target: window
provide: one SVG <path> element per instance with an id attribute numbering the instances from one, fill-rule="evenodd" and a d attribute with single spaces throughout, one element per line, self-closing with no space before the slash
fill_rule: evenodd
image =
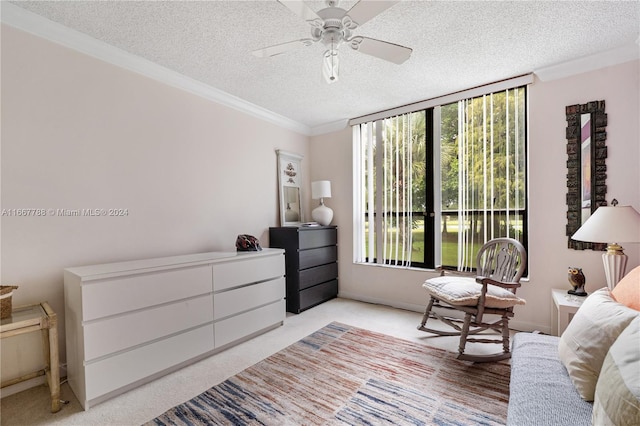
<path id="1" fill-rule="evenodd" d="M 463 270 L 475 267 L 475 256 L 482 244 L 492 238 L 506 236 L 518 239 L 527 247 L 526 154 L 526 85 L 436 106 L 422 110 L 354 125 L 354 179 L 357 195 L 354 199 L 354 262 L 373 263 L 398 266 L 432 268 L 437 265 Z"/>
<path id="2" fill-rule="evenodd" d="M 356 261 L 361 262 L 377 259 L 386 264 L 407 266 L 418 263 L 424 263 L 424 214 L 426 202 L 427 165 L 426 138 L 427 111 L 419 111 L 356 126 L 353 131 L 357 134 L 354 146 L 357 152 L 354 156 L 359 162 L 356 167 L 359 171 L 360 196 L 356 203 L 358 236 L 355 241 L 360 243 Z"/>

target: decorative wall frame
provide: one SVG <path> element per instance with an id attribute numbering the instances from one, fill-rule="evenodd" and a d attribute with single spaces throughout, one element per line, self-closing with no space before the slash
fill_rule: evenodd
<path id="1" fill-rule="evenodd" d="M 606 243 L 592 243 L 572 240 L 572 236 L 597 207 L 607 205 L 606 198 L 607 189 L 606 184 L 607 171 L 606 162 L 607 155 L 606 138 L 607 115 L 605 111 L 605 101 L 601 100 L 566 107 L 566 115 L 567 125 L 566 129 L 567 151 L 567 219 L 566 234 L 568 238 L 568 247 L 577 250 L 591 249 L 596 250 L 606 250 Z"/>
<path id="2" fill-rule="evenodd" d="M 298 154 L 282 150 L 276 150 L 278 161 L 278 177 L 280 208 L 280 222 L 281 226 L 300 226 L 303 222 L 303 215 L 301 187 L 302 183 L 301 163 L 303 156 Z"/>

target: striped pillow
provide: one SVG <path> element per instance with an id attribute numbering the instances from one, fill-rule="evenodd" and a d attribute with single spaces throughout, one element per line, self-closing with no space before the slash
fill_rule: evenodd
<path id="1" fill-rule="evenodd" d="M 592 425 L 640 425 L 640 317 L 634 320 L 620 335 L 611 347 L 605 358 L 596 387 L 594 405 L 592 415 Z"/>

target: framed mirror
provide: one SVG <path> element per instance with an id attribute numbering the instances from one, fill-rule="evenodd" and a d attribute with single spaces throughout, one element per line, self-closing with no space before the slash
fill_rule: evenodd
<path id="1" fill-rule="evenodd" d="M 572 240 L 571 237 L 598 207 L 606 204 L 606 161 L 607 156 L 606 135 L 607 116 L 605 112 L 605 101 L 601 100 L 566 107 L 566 114 L 567 126 L 566 130 L 567 150 L 567 221 L 566 234 L 568 238 L 568 248 L 580 250 L 588 249 L 603 250 L 607 247 L 605 243 L 591 243 Z"/>
<path id="2" fill-rule="evenodd" d="M 278 161 L 278 177 L 280 208 L 280 222 L 281 226 L 300 226 L 303 222 L 303 216 L 301 186 L 302 182 L 301 169 L 301 163 L 303 156 L 298 154 L 281 150 L 276 150 Z"/>

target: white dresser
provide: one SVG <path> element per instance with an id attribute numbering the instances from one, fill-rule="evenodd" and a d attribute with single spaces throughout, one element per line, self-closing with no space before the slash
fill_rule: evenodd
<path id="1" fill-rule="evenodd" d="M 218 252 L 69 268 L 64 270 L 65 320 L 68 382 L 84 409 L 212 354 L 229 346 L 281 325 L 285 317 L 284 249 L 264 249 L 260 252 Z"/>

